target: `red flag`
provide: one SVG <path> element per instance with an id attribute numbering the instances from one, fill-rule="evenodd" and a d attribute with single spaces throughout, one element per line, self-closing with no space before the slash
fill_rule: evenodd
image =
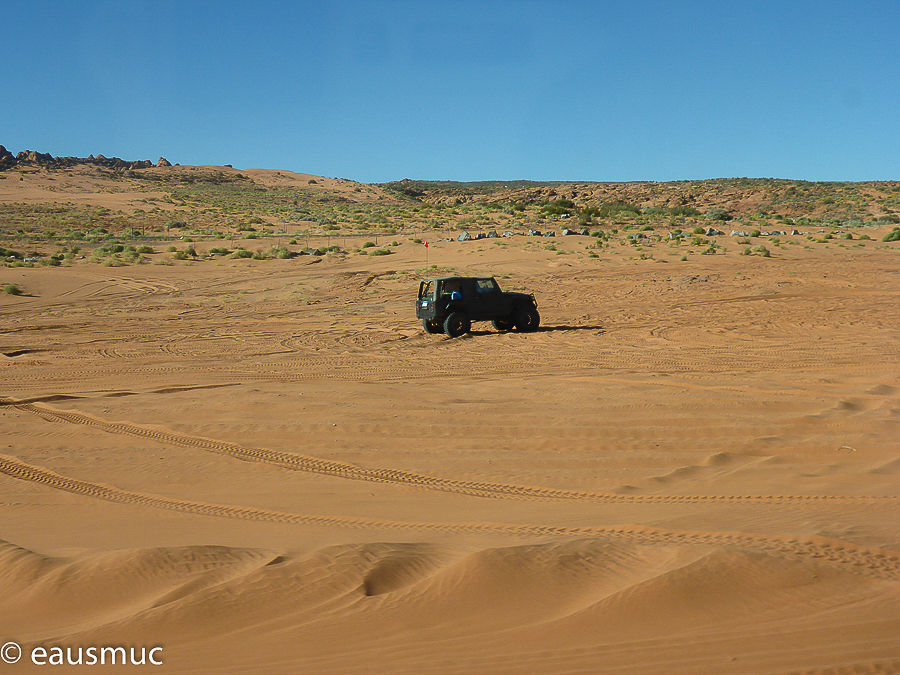
<path id="1" fill-rule="evenodd" d="M 427 240 L 424 242 L 424 246 L 426 249 L 429 248 L 429 244 Z"/>

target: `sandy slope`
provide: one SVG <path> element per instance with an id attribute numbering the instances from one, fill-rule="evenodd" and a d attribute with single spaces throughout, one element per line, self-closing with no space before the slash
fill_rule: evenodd
<path id="1" fill-rule="evenodd" d="M 663 263 L 607 254 L 599 259 L 553 254 L 518 238 L 503 247 L 478 242 L 434 244 L 429 261 L 464 271 L 510 275 L 502 284 L 536 292 L 545 328 L 535 334 L 497 333 L 482 325 L 462 340 L 426 335 L 414 318 L 411 301 L 424 251 L 406 243 L 393 256 L 320 261 L 209 261 L 197 264 L 9 269 L 1 281 L 20 284 L 26 296 L 1 296 L 0 519 L 0 638 L 27 646 L 163 646 L 164 672 L 371 673 L 900 673 L 900 357 L 900 256 L 886 249 L 789 248 L 768 259 L 726 255 Z M 585 243 L 573 237 L 556 243 L 575 252 Z M 46 671 L 20 663 L 9 672 Z"/>

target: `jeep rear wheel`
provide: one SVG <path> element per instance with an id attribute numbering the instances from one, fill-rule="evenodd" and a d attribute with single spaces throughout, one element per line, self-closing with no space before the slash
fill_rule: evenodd
<path id="1" fill-rule="evenodd" d="M 444 323 L 444 331 L 449 337 L 453 338 L 458 337 L 468 332 L 471 327 L 471 322 L 469 316 L 463 312 L 452 312 L 447 318 Z"/>
<path id="2" fill-rule="evenodd" d="M 430 334 L 438 334 L 443 332 L 443 328 L 439 320 L 435 319 L 433 320 L 423 319 L 423 326 L 426 332 Z"/>
<path id="3" fill-rule="evenodd" d="M 540 317 L 536 308 L 532 307 L 523 307 L 516 311 L 514 319 L 515 324 L 519 331 L 526 332 L 532 332 L 538 329 L 540 321 Z"/>
<path id="4" fill-rule="evenodd" d="M 509 318 L 498 318 L 491 321 L 494 328 L 498 331 L 507 331 L 512 329 L 515 323 Z"/>

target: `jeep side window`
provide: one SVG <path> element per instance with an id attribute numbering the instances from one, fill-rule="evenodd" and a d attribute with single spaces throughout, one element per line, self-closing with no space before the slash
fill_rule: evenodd
<path id="1" fill-rule="evenodd" d="M 448 280 L 450 281 L 443 282 L 441 286 L 441 295 L 445 295 L 449 296 L 454 292 L 461 291 L 461 285 L 459 280 Z"/>
<path id="2" fill-rule="evenodd" d="M 476 292 L 480 294 L 489 293 L 495 293 L 498 289 L 496 283 L 493 279 L 479 279 L 476 283 Z"/>

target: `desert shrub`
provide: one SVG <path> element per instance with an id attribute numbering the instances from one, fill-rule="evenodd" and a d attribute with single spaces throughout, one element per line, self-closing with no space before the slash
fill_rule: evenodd
<path id="1" fill-rule="evenodd" d="M 752 238 L 755 238 L 761 236 L 761 231 L 757 229 L 753 229 L 755 230 L 752 230 L 749 236 Z"/>
<path id="2" fill-rule="evenodd" d="M 182 251 L 177 251 L 173 254 L 173 258 L 180 260 L 185 260 L 188 258 L 188 254 L 186 252 Z"/>
<path id="3" fill-rule="evenodd" d="M 248 219 L 248 223 L 253 224 L 262 224 L 265 222 L 261 217 L 257 216 L 252 216 L 252 217 Z"/>
<path id="4" fill-rule="evenodd" d="M 367 241 L 362 246 L 362 248 L 372 248 L 376 246 L 375 242 Z"/>
<path id="5" fill-rule="evenodd" d="M 679 205 L 671 208 L 668 212 L 673 216 L 692 217 L 700 215 L 700 212 L 695 208 L 683 205 Z"/>
<path id="6" fill-rule="evenodd" d="M 640 227 L 640 231 L 653 231 L 654 227 L 650 224 L 646 224 Z"/>
<path id="7" fill-rule="evenodd" d="M 175 228 L 179 229 L 187 226 L 185 222 L 180 220 L 171 220 L 166 223 L 166 230 L 170 229 Z"/>
<path id="8" fill-rule="evenodd" d="M 748 246 L 741 253 L 741 255 L 758 255 L 762 257 L 770 257 L 770 252 L 765 246 L 761 245 L 757 245 L 752 247 Z"/>
<path id="9" fill-rule="evenodd" d="M 143 245 L 136 250 L 140 254 L 152 254 L 155 252 L 153 248 L 151 246 L 147 245 Z"/>
<path id="10" fill-rule="evenodd" d="M 383 248 L 379 248 L 381 249 L 376 249 L 370 252 L 369 251 L 369 255 L 376 256 L 390 255 L 392 253 L 389 249 Z"/>
<path id="11" fill-rule="evenodd" d="M 885 223 L 891 223 L 893 224 L 900 223 L 900 216 L 893 214 L 887 214 L 889 215 L 884 215 L 878 218 L 878 222 Z"/>
<path id="12" fill-rule="evenodd" d="M 273 248 L 270 252 L 271 255 L 278 259 L 288 259 L 292 257 L 291 252 L 285 247 L 276 247 L 278 248 Z"/>
<path id="13" fill-rule="evenodd" d="M 22 291 L 16 284 L 6 284 L 3 288 L 4 292 L 10 295 L 21 295 Z"/>
<path id="14" fill-rule="evenodd" d="M 885 235 L 882 239 L 883 242 L 887 242 L 900 241 L 900 227 L 896 227 L 890 232 Z"/>
<path id="15" fill-rule="evenodd" d="M 702 227 L 697 226 L 699 227 L 694 228 L 692 232 L 694 234 L 704 234 L 706 230 Z"/>
<path id="16" fill-rule="evenodd" d="M 192 246 L 185 249 L 184 253 L 189 256 L 196 257 L 197 253 L 194 247 Z"/>
<path id="17" fill-rule="evenodd" d="M 253 258 L 253 253 L 244 249 L 239 249 L 230 254 L 230 258 L 239 259 Z"/>
<path id="18" fill-rule="evenodd" d="M 573 200 L 563 199 L 558 200 L 552 201 L 543 206 L 542 211 L 548 215 L 560 215 L 571 212 L 575 207 Z"/>
<path id="19" fill-rule="evenodd" d="M 167 247 L 167 252 L 173 252 L 177 251 L 176 247 L 174 245 Z"/>
<path id="20" fill-rule="evenodd" d="M 637 205 L 622 201 L 616 201 L 601 204 L 598 209 L 597 215 L 602 218 L 623 213 L 630 213 L 636 215 L 640 215 L 641 211 Z"/>
<path id="21" fill-rule="evenodd" d="M 707 219 L 711 220 L 722 221 L 727 221 L 732 219 L 732 217 L 725 209 L 719 208 L 713 208 L 708 211 L 706 215 Z"/>
<path id="22" fill-rule="evenodd" d="M 861 240 L 866 240 L 870 241 L 872 240 L 870 235 L 866 234 L 863 234 L 859 236 L 860 241 Z"/>
<path id="23" fill-rule="evenodd" d="M 257 251 L 252 254 L 252 258 L 255 260 L 265 260 L 267 259 L 267 255 L 261 251 Z"/>
<path id="24" fill-rule="evenodd" d="M 210 254 L 223 255 L 227 255 L 232 252 L 224 247 L 218 247 L 214 248 L 211 248 L 209 252 Z"/>

